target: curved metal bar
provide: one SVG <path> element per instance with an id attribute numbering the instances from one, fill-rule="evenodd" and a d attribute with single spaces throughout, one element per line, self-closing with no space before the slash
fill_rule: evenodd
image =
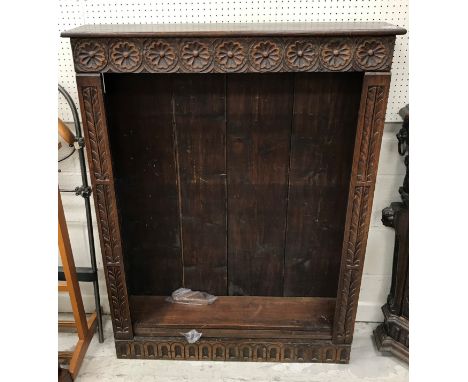
<path id="1" fill-rule="evenodd" d="M 60 92 L 67 102 L 72 112 L 75 129 L 76 134 L 74 135 L 78 138 L 82 138 L 81 125 L 80 127 L 79 119 L 79 115 L 76 106 L 68 92 L 59 84 L 58 87 L 59 92 Z"/>

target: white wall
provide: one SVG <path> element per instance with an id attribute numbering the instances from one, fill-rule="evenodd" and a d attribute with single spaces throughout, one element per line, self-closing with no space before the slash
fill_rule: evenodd
<path id="1" fill-rule="evenodd" d="M 313 2 L 307 0 L 273 1 L 258 2 L 245 0 L 224 2 L 219 1 L 164 1 L 152 2 L 136 1 L 128 2 L 112 1 L 60 0 L 58 30 L 62 31 L 85 23 L 169 23 L 192 22 L 263 22 L 288 21 L 387 21 L 406 28 L 408 21 L 408 2 L 404 0 L 389 1 L 365 0 L 344 0 Z M 383 139 L 370 229 L 357 319 L 361 321 L 382 321 L 380 308 L 385 302 L 390 286 L 394 234 L 391 228 L 384 227 L 380 221 L 382 209 L 394 201 L 399 201 L 398 187 L 402 184 L 405 170 L 402 158 L 397 155 L 395 134 L 400 127 L 398 110 L 406 104 L 408 95 L 407 36 L 397 37 L 392 73 L 392 83 L 386 121 L 399 123 L 386 123 Z M 83 199 L 72 194 L 63 193 L 62 197 L 77 266 L 89 266 L 89 256 Z M 71 50 L 68 39 L 61 39 L 59 54 L 59 82 L 70 92 L 77 102 Z M 59 165 L 59 183 L 61 188 L 70 189 L 80 184 L 78 156 L 74 156 Z M 101 298 L 105 313 L 109 312 L 95 217 L 94 220 Z M 94 305 L 92 284 L 82 283 L 82 292 L 86 310 L 93 311 Z M 59 98 L 59 116 L 67 122 L 72 118 L 63 99 Z M 71 311 L 67 296 L 59 293 L 59 311 Z M 66 148 L 59 155 L 64 156 Z"/>

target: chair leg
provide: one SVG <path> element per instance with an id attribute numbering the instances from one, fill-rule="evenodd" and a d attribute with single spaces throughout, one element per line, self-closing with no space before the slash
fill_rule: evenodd
<path id="1" fill-rule="evenodd" d="M 90 317 L 87 322 L 87 336 L 82 340 L 80 339 L 77 343 L 70 362 L 69 371 L 74 379 L 78 373 L 80 367 L 93 336 L 97 324 L 96 313 L 94 312 Z"/>
<path id="2" fill-rule="evenodd" d="M 61 197 L 59 192 L 58 197 L 58 240 L 59 250 L 66 282 L 59 283 L 59 291 L 68 292 L 72 307 L 75 324 L 79 339 L 73 352 L 62 352 L 62 356 L 68 357 L 71 356 L 70 362 L 69 371 L 73 379 L 77 376 L 79 370 L 87 349 L 93 337 L 97 321 L 97 316 L 95 311 L 87 321 L 77 276 L 67 227 Z"/>

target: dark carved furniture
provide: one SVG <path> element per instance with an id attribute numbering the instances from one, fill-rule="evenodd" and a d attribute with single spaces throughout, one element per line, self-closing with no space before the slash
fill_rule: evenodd
<path id="1" fill-rule="evenodd" d="M 110 25 L 84 26 L 61 34 L 71 40 L 95 201 L 117 353 L 120 358 L 348 363 L 350 354 L 390 80 L 390 73 L 395 37 L 406 30 L 384 23 L 290 23 L 284 24 Z M 221 296 L 212 306 L 190 307 L 168 303 L 164 297 L 181 286 Z M 203 334 L 200 340 L 190 345 L 181 333 L 194 328 Z"/>
<path id="2" fill-rule="evenodd" d="M 408 106 L 399 111 L 404 120 L 403 125 L 398 134 L 398 152 L 405 157 L 406 173 L 403 185 L 399 190 L 402 201 L 393 203 L 382 211 L 382 224 L 395 228 L 395 241 L 391 289 L 386 303 L 382 308 L 384 315 L 384 322 L 375 329 L 374 336 L 378 349 L 383 352 L 390 352 L 408 363 L 409 356 L 409 157 L 408 153 L 409 135 L 409 110 Z"/>

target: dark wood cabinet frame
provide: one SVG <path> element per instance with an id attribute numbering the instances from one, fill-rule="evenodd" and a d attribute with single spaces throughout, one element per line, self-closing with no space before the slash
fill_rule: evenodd
<path id="1" fill-rule="evenodd" d="M 390 72 L 395 36 L 407 32 L 403 29 L 384 23 L 291 23 L 283 24 L 138 25 L 84 26 L 61 34 L 71 38 L 80 103 L 100 238 L 117 354 L 121 358 L 302 362 L 326 362 L 347 363 L 349 359 L 359 295 L 365 253 L 390 81 Z M 220 328 L 207 329 L 197 343 L 189 345 L 179 333 L 179 328 L 162 328 L 136 332 L 127 286 L 111 156 L 102 77 L 103 73 L 171 73 L 240 73 L 247 72 L 364 72 L 351 173 L 337 294 L 336 300 L 323 298 L 318 304 L 334 311 L 334 317 L 328 331 L 301 330 L 297 328 L 245 328 L 237 331 Z M 283 297 L 285 304 L 291 297 Z"/>

